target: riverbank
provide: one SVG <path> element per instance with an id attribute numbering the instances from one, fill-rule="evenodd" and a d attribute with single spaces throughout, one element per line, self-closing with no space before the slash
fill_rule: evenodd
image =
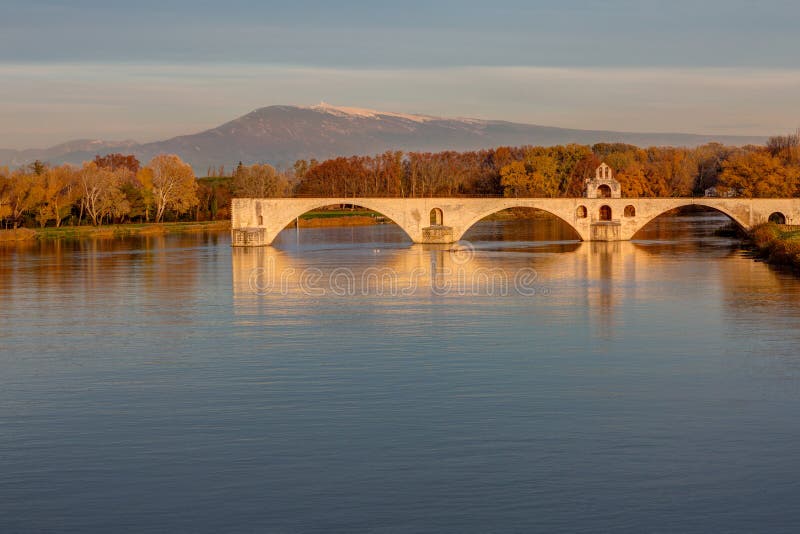
<path id="1" fill-rule="evenodd" d="M 211 221 L 207 222 L 144 223 L 136 223 L 116 225 L 92 226 L 71 226 L 38 228 L 34 229 L 24 228 L 13 230 L 0 230 L 0 243 L 10 244 L 37 241 L 95 238 L 121 238 L 135 236 L 145 236 L 230 230 L 230 221 Z"/>
<path id="2" fill-rule="evenodd" d="M 796 269 L 800 269 L 800 229 L 788 227 L 771 223 L 767 223 L 755 227 L 751 233 L 751 240 L 759 255 L 771 264 L 792 266 Z"/>
<path id="3" fill-rule="evenodd" d="M 299 217 L 298 223 L 301 228 L 314 228 L 344 226 L 367 226 L 377 224 L 391 223 L 392 221 L 376 212 L 367 210 L 317 210 L 308 212 Z"/>

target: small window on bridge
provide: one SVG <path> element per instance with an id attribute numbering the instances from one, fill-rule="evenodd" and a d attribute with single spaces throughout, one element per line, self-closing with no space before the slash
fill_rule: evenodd
<path id="1" fill-rule="evenodd" d="M 599 219 L 602 221 L 611 221 L 612 219 L 612 211 L 610 207 L 606 205 L 601 206 L 601 207 L 599 211 Z"/>
<path id="2" fill-rule="evenodd" d="M 258 218 L 258 224 L 259 226 L 263 226 L 263 215 L 259 215 Z"/>
<path id="3" fill-rule="evenodd" d="M 576 211 L 576 214 L 577 218 L 586 218 L 588 215 L 587 208 L 584 206 L 579 206 Z"/>
<path id="4" fill-rule="evenodd" d="M 782 225 L 786 224 L 786 218 L 784 214 L 780 212 L 773 212 L 769 217 L 769 222 Z"/>
<path id="5" fill-rule="evenodd" d="M 430 213 L 430 222 L 431 226 L 443 226 L 443 214 L 442 210 L 438 208 L 433 208 Z"/>
<path id="6" fill-rule="evenodd" d="M 635 217 L 636 213 L 635 207 L 633 205 L 629 205 L 625 207 L 624 212 L 624 216 L 627 217 Z"/>

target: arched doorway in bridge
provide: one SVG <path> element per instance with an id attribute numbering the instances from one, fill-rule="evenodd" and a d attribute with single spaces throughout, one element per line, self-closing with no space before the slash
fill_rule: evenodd
<path id="1" fill-rule="evenodd" d="M 443 214 L 442 210 L 438 208 L 433 208 L 430 213 L 430 226 L 443 226 Z"/>
<path id="2" fill-rule="evenodd" d="M 769 216 L 768 221 L 772 223 L 784 225 L 786 224 L 786 218 L 784 214 L 780 212 L 774 212 Z"/>
<path id="3" fill-rule="evenodd" d="M 604 185 L 600 185 L 597 189 L 597 192 L 598 198 L 611 198 L 612 194 L 612 193 L 611 189 L 609 185 L 603 184 Z"/>
<path id="4" fill-rule="evenodd" d="M 612 210 L 610 206 L 604 205 L 600 207 L 599 214 L 599 221 L 612 221 Z"/>

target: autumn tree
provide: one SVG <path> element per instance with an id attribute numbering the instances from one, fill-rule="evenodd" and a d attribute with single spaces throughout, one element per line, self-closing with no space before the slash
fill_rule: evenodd
<path id="1" fill-rule="evenodd" d="M 277 172 L 275 168 L 267 164 L 256 164 L 249 166 L 238 165 L 233 176 L 233 189 L 235 196 L 242 198 L 263 198 L 284 196 L 288 194 L 288 179 L 282 174 Z"/>
<path id="2" fill-rule="evenodd" d="M 690 196 L 693 190 L 698 168 L 693 151 L 669 147 L 652 147 L 646 150 L 647 160 L 647 173 L 651 187 L 658 196 L 676 196 L 680 197 Z"/>
<path id="3" fill-rule="evenodd" d="M 576 162 L 568 176 L 564 189 L 564 195 L 568 197 L 580 197 L 584 194 L 586 181 L 594 177 L 596 168 L 601 164 L 600 158 L 590 151 Z"/>
<path id="4" fill-rule="evenodd" d="M 795 164 L 800 162 L 800 128 L 793 133 L 788 135 L 776 136 L 770 137 L 767 143 L 767 148 L 771 155 L 781 158 L 785 162 L 791 164 Z"/>
<path id="5" fill-rule="evenodd" d="M 524 162 L 520 161 L 515 161 L 504 166 L 500 171 L 501 179 L 501 185 L 504 189 L 504 196 L 516 198 L 533 196 L 532 191 L 532 181 Z"/>
<path id="6" fill-rule="evenodd" d="M 96 155 L 94 162 L 99 168 L 105 168 L 113 171 L 122 168 L 127 169 L 132 175 L 136 175 L 140 168 L 140 162 L 135 156 L 130 154 L 113 153 L 103 156 Z"/>
<path id="7" fill-rule="evenodd" d="M 38 181 L 36 174 L 24 169 L 18 169 L 10 177 L 6 195 L 7 195 L 9 217 L 11 218 L 14 228 L 19 227 L 23 221 L 23 216 L 28 212 L 34 209 L 42 200 L 42 188 Z"/>
<path id="8" fill-rule="evenodd" d="M 76 170 L 67 164 L 58 167 L 48 168 L 36 181 L 41 189 L 39 205 L 37 209 L 36 218 L 43 228 L 52 219 L 56 227 L 60 227 L 62 220 L 70 211 L 78 195 L 78 187 L 76 181 Z"/>
<path id="9" fill-rule="evenodd" d="M 77 173 L 77 181 L 80 192 L 81 204 L 81 212 L 85 211 L 95 226 L 101 224 L 104 217 L 122 217 L 130 211 L 130 205 L 122 190 L 123 185 L 131 179 L 131 172 L 126 168 L 118 168 L 114 170 L 99 166 L 94 162 L 86 162 Z"/>
<path id="10" fill-rule="evenodd" d="M 645 197 L 664 196 L 663 183 L 660 179 L 654 179 L 653 173 L 648 171 L 653 169 L 652 165 L 648 168 L 648 156 L 646 151 L 634 146 L 620 143 L 594 145 L 593 149 L 600 159 L 605 162 L 614 170 L 616 179 L 620 182 L 623 197 Z"/>
<path id="11" fill-rule="evenodd" d="M 724 191 L 734 191 L 736 195 L 749 198 L 772 197 L 790 197 L 797 193 L 800 180 L 800 168 L 784 165 L 779 158 L 764 150 L 750 152 L 744 151 L 735 154 L 723 164 L 723 170 L 719 177 L 718 188 Z"/>
<path id="12" fill-rule="evenodd" d="M 10 202 L 11 188 L 11 183 L 9 179 L 9 173 L 7 168 L 1 166 L 0 171 L 0 221 L 6 221 L 11 214 Z"/>
<path id="13" fill-rule="evenodd" d="M 176 155 L 161 154 L 153 158 L 147 166 L 150 170 L 152 178 L 152 189 L 155 211 L 155 222 L 161 222 L 167 209 L 173 210 L 179 214 L 185 213 L 198 203 L 197 192 L 197 182 L 191 166 L 185 163 Z"/>
<path id="14" fill-rule="evenodd" d="M 375 158 L 375 166 L 374 170 L 375 180 L 375 185 L 374 190 L 381 193 L 386 196 L 400 196 L 403 190 L 404 167 L 403 166 L 403 153 L 399 151 L 388 151 Z"/>
<path id="15" fill-rule="evenodd" d="M 694 193 L 703 195 L 706 189 L 717 185 L 719 175 L 722 171 L 722 163 L 727 160 L 734 151 L 731 147 L 725 146 L 719 143 L 709 143 L 698 147 L 694 151 L 697 168 L 696 176 L 694 184 Z"/>
<path id="16" fill-rule="evenodd" d="M 504 196 L 511 197 L 554 197 L 559 195 L 560 181 L 557 160 L 552 156 L 547 154 L 547 151 L 531 150 L 526 156 L 525 161 L 516 161 L 503 167 L 500 172 L 501 176 L 501 184 L 504 188 Z"/>

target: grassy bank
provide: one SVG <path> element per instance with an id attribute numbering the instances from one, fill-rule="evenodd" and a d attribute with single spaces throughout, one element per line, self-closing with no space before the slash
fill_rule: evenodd
<path id="1" fill-rule="evenodd" d="M 383 216 L 375 211 L 355 209 L 356 210 L 326 210 L 322 209 L 310 211 L 300 216 L 300 220 L 307 220 L 329 218 L 363 217 L 379 218 Z"/>
<path id="2" fill-rule="evenodd" d="M 365 226 L 392 222 L 379 213 L 373 211 L 356 209 L 354 210 L 316 210 L 308 212 L 300 216 L 298 221 L 301 228 L 335 227 L 336 226 Z"/>
<path id="3" fill-rule="evenodd" d="M 134 236 L 161 235 L 171 234 L 226 230 L 230 228 L 230 221 L 213 221 L 209 222 L 142 223 L 135 223 L 118 225 L 92 226 L 66 226 L 57 228 L 52 227 L 32 229 L 22 228 L 14 230 L 0 230 L 0 243 L 26 242 L 40 240 L 80 239 L 91 238 L 118 238 Z"/>
<path id="4" fill-rule="evenodd" d="M 792 229 L 772 223 L 767 223 L 755 227 L 751 233 L 751 239 L 759 255 L 770 263 L 778 265 L 788 265 L 800 270 L 800 230 Z"/>
<path id="5" fill-rule="evenodd" d="M 299 217 L 300 227 L 331 226 L 348 226 L 386 223 L 391 221 L 381 214 L 375 211 L 359 209 L 350 210 L 332 209 L 321 209 L 308 212 Z M 546 211 L 528 208 L 512 208 L 498 212 L 486 217 L 486 220 L 499 221 L 526 219 L 547 219 L 555 217 Z"/>

